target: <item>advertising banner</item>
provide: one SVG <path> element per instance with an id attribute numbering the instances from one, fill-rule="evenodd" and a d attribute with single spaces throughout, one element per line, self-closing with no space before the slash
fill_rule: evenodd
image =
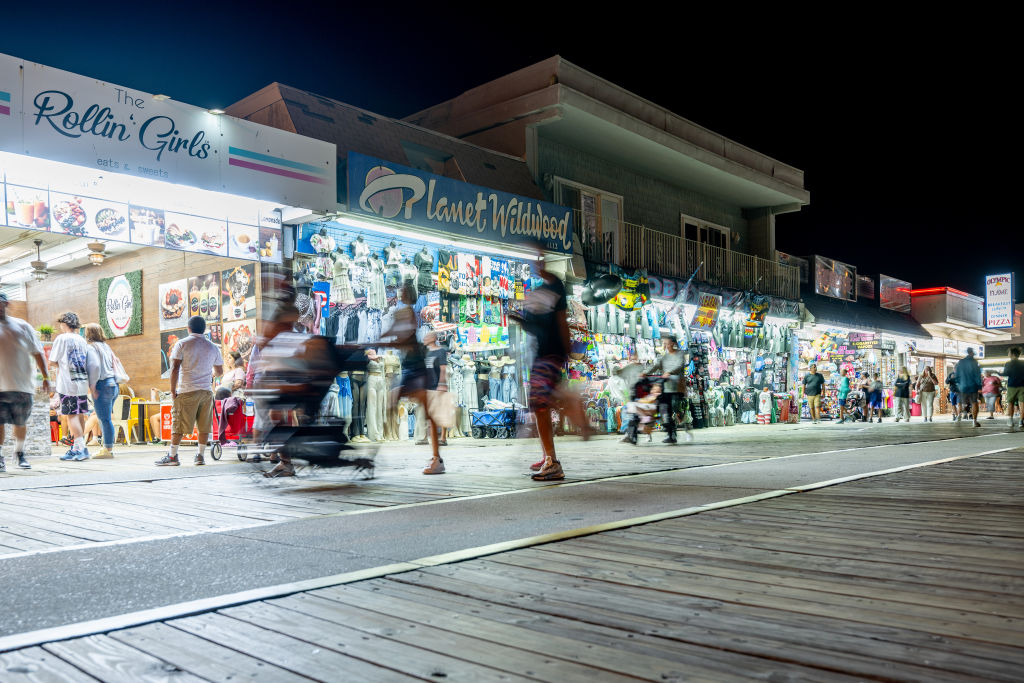
<path id="1" fill-rule="evenodd" d="M 279 263 L 281 259 L 280 246 L 282 241 L 280 214 L 270 203 L 208 194 L 191 188 L 169 191 L 160 183 L 138 178 L 126 178 L 95 169 L 75 167 L 35 158 L 20 157 L 0 152 L 0 196 L 5 195 L 0 224 L 21 229 L 30 229 L 83 238 L 90 238 L 205 254 Z"/>
<path id="2" fill-rule="evenodd" d="M 719 316 L 722 300 L 720 296 L 712 294 L 701 293 L 699 297 L 699 303 L 690 324 L 690 328 L 709 330 L 714 328 Z"/>
<path id="3" fill-rule="evenodd" d="M 881 274 L 879 278 L 879 293 L 880 307 L 905 313 L 910 313 L 912 308 L 910 292 L 912 288 L 912 283 Z"/>
<path id="4" fill-rule="evenodd" d="M 112 338 L 142 334 L 142 270 L 137 270 L 111 278 L 103 278 L 99 280 L 97 289 L 101 328 L 107 338 Z"/>
<path id="5" fill-rule="evenodd" d="M 1014 313 L 1013 284 L 1013 272 L 986 276 L 985 299 L 985 327 L 989 329 L 1004 329 L 1013 327 Z"/>
<path id="6" fill-rule="evenodd" d="M 212 112 L 208 110 L 5 55 L 0 55 L 0 115 L 0 151 L 57 161 L 107 173 L 161 181 L 317 210 L 336 210 L 336 145 Z"/>
<path id="7" fill-rule="evenodd" d="M 850 301 L 856 301 L 857 297 L 856 283 L 857 279 L 857 272 L 855 267 L 847 264 L 820 256 L 814 256 L 815 278 L 815 290 L 817 294 Z"/>
<path id="8" fill-rule="evenodd" d="M 536 199 L 493 190 L 355 153 L 348 153 L 348 168 L 349 210 L 381 217 L 412 225 L 437 229 L 461 237 L 475 237 L 509 245 L 524 244 L 533 240 L 540 241 L 547 250 L 571 254 L 573 249 L 573 213 L 571 209 Z"/>

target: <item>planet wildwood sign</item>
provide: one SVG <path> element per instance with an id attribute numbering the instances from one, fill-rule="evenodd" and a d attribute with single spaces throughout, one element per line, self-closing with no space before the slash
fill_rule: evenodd
<path id="1" fill-rule="evenodd" d="M 110 338 L 137 335 L 142 334 L 142 298 L 141 293 L 142 271 L 138 270 L 111 278 L 104 278 L 99 281 L 98 300 L 100 324 L 106 337 Z"/>

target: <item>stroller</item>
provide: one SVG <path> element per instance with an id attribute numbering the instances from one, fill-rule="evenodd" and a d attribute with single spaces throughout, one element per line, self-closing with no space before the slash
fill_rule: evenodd
<path id="1" fill-rule="evenodd" d="M 638 436 L 641 430 L 650 437 L 650 433 L 653 426 L 654 419 L 658 414 L 659 408 L 656 402 L 652 403 L 648 402 L 654 390 L 655 385 L 660 385 L 660 379 L 642 376 L 633 386 L 630 393 L 630 400 L 626 405 L 626 410 L 631 415 L 623 441 L 636 445 Z"/>
<path id="2" fill-rule="evenodd" d="M 839 423 L 848 422 L 858 422 L 864 420 L 864 413 L 865 397 L 862 391 L 856 390 L 851 390 L 847 396 L 845 405 L 846 409 L 845 418 Z"/>
<path id="3" fill-rule="evenodd" d="M 283 459 L 302 461 L 321 468 L 352 467 L 368 479 L 373 477 L 375 451 L 350 445 L 343 420 L 320 416 L 320 407 L 335 378 L 342 371 L 365 371 L 368 361 L 361 346 L 338 346 L 328 337 L 284 333 L 277 336 L 264 350 L 262 361 L 266 363 L 262 384 L 253 391 L 254 398 L 278 416 L 294 415 L 293 424 L 279 416 L 265 438 L 265 444 L 259 448 L 263 455 L 279 454 Z"/>

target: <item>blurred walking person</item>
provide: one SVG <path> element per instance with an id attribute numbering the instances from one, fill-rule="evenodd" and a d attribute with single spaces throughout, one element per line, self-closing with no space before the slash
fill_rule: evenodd
<path id="1" fill-rule="evenodd" d="M 266 366 L 262 359 L 266 347 L 279 333 L 292 331 L 299 317 L 299 311 L 292 303 L 282 302 L 275 307 L 269 320 L 264 321 L 262 335 L 258 337 L 251 351 L 245 377 L 245 389 L 252 390 L 261 387 Z M 272 429 L 273 425 L 265 398 L 261 397 L 258 392 L 254 392 L 253 399 L 254 407 L 253 442 L 258 446 L 262 445 L 264 436 Z M 259 462 L 263 459 L 258 451 L 249 461 Z M 270 461 L 275 462 L 278 458 L 274 456 Z"/>
<path id="2" fill-rule="evenodd" d="M 994 412 L 995 414 L 997 400 L 1001 398 L 1002 386 L 1001 379 L 991 370 L 987 370 L 983 379 L 982 388 L 982 396 L 985 398 L 986 408 L 990 413 L 987 419 L 994 419 Z"/>
<path id="3" fill-rule="evenodd" d="M 674 405 L 681 393 L 685 396 L 686 386 L 685 369 L 687 364 L 686 355 L 678 346 L 676 338 L 671 335 L 663 336 L 663 344 L 664 354 L 644 370 L 645 374 L 656 374 L 664 380 L 661 392 L 657 402 L 660 416 L 668 435 L 663 443 L 677 444 L 676 425 L 674 417 Z M 686 433 L 687 441 L 692 440 L 692 435 L 687 428 Z"/>
<path id="4" fill-rule="evenodd" d="M 874 373 L 871 381 L 869 385 L 868 396 L 868 409 L 867 414 L 869 423 L 873 421 L 873 416 L 877 418 L 878 423 L 882 423 L 883 391 L 883 386 L 878 373 Z"/>
<path id="5" fill-rule="evenodd" d="M 438 344 L 436 332 L 431 331 L 424 335 L 424 343 L 427 350 L 425 359 L 426 365 L 431 374 L 432 385 L 429 389 L 441 392 L 448 392 L 448 352 Z M 436 427 L 439 431 L 439 446 L 447 446 L 448 429 L 444 427 Z"/>
<path id="6" fill-rule="evenodd" d="M 956 422 L 961 419 L 961 400 L 959 388 L 956 377 L 955 369 L 948 372 L 946 383 L 948 398 L 953 416 L 953 421 Z"/>
<path id="7" fill-rule="evenodd" d="M 49 366 L 56 371 L 56 386 L 60 401 L 61 414 L 67 416 L 68 428 L 73 438 L 72 448 L 60 459 L 81 461 L 89 458 L 84 439 L 86 418 L 90 411 L 88 404 L 89 384 L 88 363 L 89 347 L 86 341 L 78 332 L 81 326 L 78 316 L 72 312 L 66 312 L 59 317 L 57 322 L 62 332 L 54 341 L 50 351 Z"/>
<path id="8" fill-rule="evenodd" d="M 188 322 L 189 336 L 177 342 L 170 352 L 171 367 L 172 425 L 172 439 L 169 453 L 154 463 L 158 466 L 179 466 L 178 449 L 184 436 L 192 433 L 194 428 L 198 429 L 197 453 L 193 464 L 200 466 L 205 464 L 204 453 L 212 431 L 212 417 L 214 402 L 212 387 L 214 377 L 220 377 L 223 373 L 223 359 L 219 348 L 204 336 L 206 325 L 205 318 L 193 315 Z"/>
<path id="9" fill-rule="evenodd" d="M 0 291 L 0 447 L 5 439 L 5 425 L 12 425 L 15 444 L 15 455 L 18 467 L 25 469 L 32 469 L 25 454 L 28 420 L 31 414 L 35 389 L 35 369 L 43 376 L 42 389 L 49 394 L 50 390 L 47 368 L 42 347 L 33 328 L 24 320 L 7 315 L 8 299 L 6 294 Z M 6 472 L 5 460 L 0 450 L 0 472 Z"/>
<path id="10" fill-rule="evenodd" d="M 394 339 L 386 344 L 397 348 L 403 353 L 402 368 L 399 390 L 399 397 L 404 396 L 424 407 L 424 426 L 430 442 L 432 453 L 431 460 L 423 471 L 424 474 L 444 474 L 445 466 L 439 452 L 438 434 L 432 418 L 427 392 L 432 382 L 426 363 L 426 354 L 424 346 L 417 338 L 417 319 L 413 308 L 417 298 L 416 290 L 411 281 L 406 281 L 401 288 L 400 301 L 405 305 L 395 310 L 393 326 L 381 337 Z"/>
<path id="11" fill-rule="evenodd" d="M 982 379 L 979 365 L 974 357 L 974 348 L 968 348 L 966 356 L 957 363 L 955 371 L 956 381 L 959 388 L 961 403 L 961 420 L 966 410 L 966 416 L 973 418 L 973 427 L 981 427 L 978 420 L 979 400 L 980 392 L 982 388 Z"/>
<path id="12" fill-rule="evenodd" d="M 1007 378 L 1007 389 L 1006 408 L 1010 421 L 1011 432 L 1016 429 L 1014 413 L 1017 407 L 1024 419 L 1024 361 L 1020 360 L 1021 351 L 1020 347 L 1011 347 L 1010 352 L 1011 359 L 1005 364 L 1002 372 Z"/>
<path id="13" fill-rule="evenodd" d="M 910 390 L 911 380 L 907 366 L 903 367 L 896 379 L 894 385 L 894 396 L 896 403 L 896 416 L 895 421 L 898 422 L 902 419 L 909 423 L 910 419 Z"/>
<path id="14" fill-rule="evenodd" d="M 116 376 L 115 365 L 115 355 L 106 342 L 106 338 L 99 324 L 90 323 L 85 326 L 85 338 L 89 345 L 88 368 L 90 390 L 92 395 L 95 415 L 100 425 L 102 441 L 102 448 L 94 457 L 98 459 L 113 458 L 113 449 L 115 437 L 115 431 L 112 420 L 113 403 L 119 394 L 119 387 Z M 130 435 L 126 434 L 126 443 Z"/>
<path id="15" fill-rule="evenodd" d="M 567 307 L 566 290 L 561 280 L 546 268 L 543 251 L 537 248 L 538 274 L 544 282 L 540 287 L 532 288 L 526 298 L 523 316 L 511 316 L 520 318 L 525 329 L 536 341 L 535 357 L 530 372 L 529 407 L 533 411 L 542 448 L 542 460 L 530 466 L 535 472 L 531 478 L 537 481 L 564 480 L 564 472 L 555 452 L 551 410 L 557 408 L 579 427 L 585 440 L 589 438 L 589 425 L 580 399 L 564 385 L 563 369 L 569 359 L 570 339 L 566 315 Z"/>
<path id="16" fill-rule="evenodd" d="M 846 415 L 846 405 L 851 389 L 851 384 L 847 369 L 843 368 L 840 372 L 840 377 L 837 396 L 839 408 L 839 419 L 838 424 L 844 423 Z"/>
<path id="17" fill-rule="evenodd" d="M 939 384 L 933 369 L 929 365 L 924 371 L 916 383 L 916 389 L 918 392 L 918 399 L 922 407 L 922 414 L 925 422 L 933 422 L 933 418 L 934 402 L 936 390 Z"/>

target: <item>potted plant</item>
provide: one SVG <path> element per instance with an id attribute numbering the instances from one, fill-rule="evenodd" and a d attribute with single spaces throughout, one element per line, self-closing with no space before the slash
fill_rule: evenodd
<path id="1" fill-rule="evenodd" d="M 41 325 L 38 329 L 40 335 L 41 341 L 51 341 L 54 330 L 53 326 L 47 325 Z"/>

